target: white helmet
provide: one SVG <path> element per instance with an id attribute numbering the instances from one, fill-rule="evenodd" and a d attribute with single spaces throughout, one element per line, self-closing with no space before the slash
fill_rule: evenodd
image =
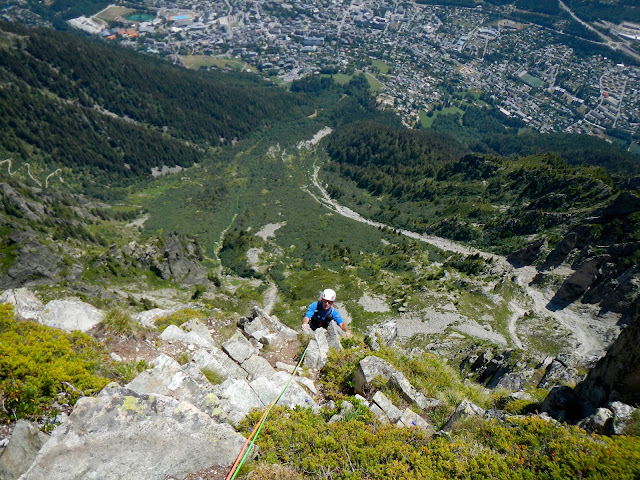
<path id="1" fill-rule="evenodd" d="M 325 289 L 322 293 L 321 298 L 322 300 L 326 300 L 332 302 L 334 302 L 336 297 L 336 293 L 334 290 L 330 289 Z"/>

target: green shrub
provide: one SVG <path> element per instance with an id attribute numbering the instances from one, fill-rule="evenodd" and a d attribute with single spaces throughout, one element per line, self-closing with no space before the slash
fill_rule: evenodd
<path id="1" fill-rule="evenodd" d="M 105 358 L 103 351 L 97 342 L 87 335 L 79 332 L 68 333 L 29 321 L 20 321 L 15 319 L 12 306 L 8 304 L 0 304 L 0 395 L 4 401 L 0 409 L 0 416 L 10 421 L 24 418 L 37 421 L 55 417 L 56 412 L 51 409 L 51 405 L 59 392 L 71 390 L 68 401 L 74 402 L 81 393 L 87 395 L 98 391 L 108 383 L 108 379 L 98 376 L 97 372 Z"/>
<path id="2" fill-rule="evenodd" d="M 640 439 L 633 437 L 620 437 L 610 438 L 587 434 L 578 428 L 559 426 L 535 417 L 522 418 L 503 423 L 476 418 L 460 422 L 448 437 L 431 438 L 419 429 L 382 425 L 367 416 L 355 416 L 351 419 L 330 424 L 321 416 L 315 414 L 309 409 L 275 407 L 256 440 L 259 450 L 261 463 L 285 465 L 297 472 L 312 478 L 328 478 L 350 480 L 366 478 L 385 479 L 483 479 L 518 480 L 551 479 L 562 480 L 570 478 L 595 479 L 611 478 L 634 479 L 640 475 Z M 262 413 L 256 410 L 240 424 L 240 431 L 247 436 Z"/>
<path id="3" fill-rule="evenodd" d="M 189 308 L 185 308 L 177 311 L 167 316 L 160 318 L 155 321 L 155 325 L 160 332 L 164 331 L 169 325 L 173 325 L 180 326 L 184 323 L 194 318 L 201 319 L 205 317 L 204 313 L 200 311 Z"/>
<path id="4" fill-rule="evenodd" d="M 136 334 L 142 327 L 131 317 L 130 313 L 118 307 L 108 309 L 100 323 L 102 329 L 109 334 L 131 336 Z"/>
<path id="5" fill-rule="evenodd" d="M 118 383 L 124 384 L 131 381 L 140 373 L 149 367 L 144 359 L 137 362 L 133 361 L 115 363 L 110 373 Z"/>

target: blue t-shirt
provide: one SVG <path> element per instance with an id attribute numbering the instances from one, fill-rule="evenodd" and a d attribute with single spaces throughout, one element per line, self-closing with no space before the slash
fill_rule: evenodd
<path id="1" fill-rule="evenodd" d="M 305 316 L 311 320 L 312 320 L 315 314 L 316 318 L 323 323 L 325 318 L 330 315 L 332 316 L 338 326 L 343 323 L 343 319 L 337 310 L 332 306 L 326 311 L 323 310 L 321 301 L 318 301 L 311 304 L 308 308 Z"/>

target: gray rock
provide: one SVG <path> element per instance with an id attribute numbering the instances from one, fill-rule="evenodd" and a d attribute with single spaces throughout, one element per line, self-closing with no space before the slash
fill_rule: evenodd
<path id="1" fill-rule="evenodd" d="M 522 389 L 531 378 L 535 372 L 533 369 L 526 369 L 521 371 L 506 373 L 497 383 L 495 388 L 499 389 L 502 388 L 507 389 L 513 391 L 517 391 Z"/>
<path id="2" fill-rule="evenodd" d="M 420 416 L 416 413 L 411 410 L 412 409 L 407 408 L 403 413 L 397 424 L 400 426 L 421 428 L 420 429 L 430 434 L 432 436 L 435 432 L 432 426 Z"/>
<path id="3" fill-rule="evenodd" d="M 36 222 L 42 220 L 41 216 L 44 215 L 44 208 L 39 204 L 30 200 L 26 199 L 12 187 L 8 184 L 3 182 L 4 183 L 0 183 L 0 191 L 10 204 L 17 209 L 28 219 Z"/>
<path id="4" fill-rule="evenodd" d="M 383 346 L 389 346 L 394 342 L 398 335 L 397 324 L 394 320 L 388 320 L 388 321 L 369 327 L 366 332 L 365 340 L 373 351 L 378 351 Z"/>
<path id="5" fill-rule="evenodd" d="M 262 377 L 257 378 L 250 383 L 251 387 L 265 405 L 269 405 L 272 401 L 276 399 L 284 387 L 290 379 L 290 375 L 285 372 L 277 372 L 269 379 Z M 284 405 L 293 408 L 297 406 L 302 407 L 317 408 L 317 404 L 309 394 L 294 380 L 291 382 L 276 405 Z"/>
<path id="6" fill-rule="evenodd" d="M 608 409 L 613 412 L 612 426 L 612 430 L 614 434 L 619 435 L 623 434 L 630 420 L 633 412 L 637 409 L 633 407 L 618 401 L 607 404 Z"/>
<path id="7" fill-rule="evenodd" d="M 38 429 L 37 425 L 25 420 L 20 419 L 16 423 L 8 443 L 0 455 L 0 478 L 4 480 L 15 480 L 31 466 L 37 454 L 49 437 Z"/>
<path id="8" fill-rule="evenodd" d="M 459 405 L 454 413 L 450 418 L 445 425 L 442 430 L 449 431 L 457 421 L 462 418 L 466 418 L 474 416 L 485 416 L 485 410 L 467 400 L 463 400 Z"/>
<path id="9" fill-rule="evenodd" d="M 396 372 L 389 378 L 388 385 L 399 390 L 406 401 L 414 403 L 421 409 L 433 408 L 440 405 L 440 401 L 436 399 L 428 399 L 420 392 L 411 385 L 411 384 L 401 372 Z"/>
<path id="10" fill-rule="evenodd" d="M 234 335 L 228 340 L 222 344 L 223 350 L 234 360 L 238 363 L 241 364 L 251 356 L 257 354 L 257 349 L 237 330 Z"/>
<path id="11" fill-rule="evenodd" d="M 214 386 L 214 392 L 220 401 L 220 407 L 226 417 L 235 425 L 241 421 L 254 409 L 264 409 L 268 404 L 263 403 L 254 390 L 246 380 L 229 379 L 219 385 Z M 272 398 L 269 403 L 273 400 Z"/>
<path id="12" fill-rule="evenodd" d="M 327 341 L 329 348 L 332 348 L 336 350 L 342 350 L 342 346 L 340 340 L 343 336 L 343 332 L 339 326 L 333 320 L 328 326 L 326 330 L 326 335 Z"/>
<path id="13" fill-rule="evenodd" d="M 306 388 L 313 394 L 316 395 L 318 392 L 313 381 L 311 379 L 304 377 L 298 376 L 295 380 L 297 383 Z"/>
<path id="14" fill-rule="evenodd" d="M 386 382 L 396 371 L 394 367 L 387 361 L 375 356 L 369 356 L 361 360 L 354 375 L 354 389 L 356 393 L 364 394 L 364 390 L 370 388 L 372 381 L 378 377 Z"/>
<path id="15" fill-rule="evenodd" d="M 393 404 L 389 398 L 380 391 L 377 391 L 372 399 L 375 404 L 382 410 L 389 421 L 395 423 L 399 420 L 403 413 L 395 406 Z"/>
<path id="16" fill-rule="evenodd" d="M 18 319 L 22 320 L 29 319 L 38 319 L 44 310 L 44 306 L 35 294 L 26 288 L 20 288 L 16 289 L 10 289 L 3 292 L 0 296 L 0 303 L 11 303 L 14 308 L 14 312 Z"/>
<path id="17" fill-rule="evenodd" d="M 311 333 L 311 341 L 309 342 L 304 360 L 303 365 L 309 368 L 313 368 L 320 369 L 327 363 L 328 359 L 327 355 L 329 350 L 329 347 L 326 336 L 326 330 L 322 328 L 319 328 Z"/>
<path id="18" fill-rule="evenodd" d="M 556 385 L 574 385 L 580 381 L 581 379 L 576 369 L 572 367 L 568 367 L 562 362 L 557 359 L 555 359 L 549 366 L 540 382 L 538 384 L 538 388 L 543 388 L 548 389 Z"/>
<path id="19" fill-rule="evenodd" d="M 35 240 L 18 239 L 19 232 L 16 231 L 8 236 L 9 243 L 14 243 L 20 246 L 17 251 L 16 261 L 11 264 L 7 270 L 7 277 L 3 279 L 3 284 L 0 284 L 0 288 L 42 285 L 60 281 L 62 271 L 64 267 L 62 257 L 52 251 L 50 247 L 46 245 L 42 245 L 39 241 Z"/>
<path id="20" fill-rule="evenodd" d="M 385 424 L 389 423 L 389 419 L 385 413 L 377 404 L 373 403 L 370 404 L 369 408 L 374 415 L 381 423 Z"/>
<path id="21" fill-rule="evenodd" d="M 139 374 L 135 379 L 124 386 L 137 394 L 156 394 L 173 397 L 178 400 L 187 402 L 194 405 L 203 412 L 212 416 L 221 415 L 222 411 L 218 409 L 219 401 L 210 382 L 203 375 L 195 364 L 188 364 L 181 367 L 175 360 L 163 354 L 152 361 L 153 367 Z"/>
<path id="22" fill-rule="evenodd" d="M 256 354 L 257 355 L 253 355 L 243 362 L 241 366 L 248 374 L 248 378 L 250 381 L 259 377 L 264 377 L 268 379 L 272 377 L 276 372 L 276 371 L 269 363 L 266 359 Z"/>
<path id="23" fill-rule="evenodd" d="M 220 354 L 227 358 L 228 362 L 222 362 L 208 351 L 203 349 L 199 349 L 193 354 L 192 361 L 201 371 L 210 370 L 216 373 L 225 379 L 231 378 L 240 379 L 246 379 L 248 375 L 246 372 L 222 352 L 218 350 Z"/>
<path id="24" fill-rule="evenodd" d="M 212 340 L 210 334 L 208 339 L 203 337 L 200 333 L 192 331 L 186 331 L 175 325 L 169 325 L 162 333 L 159 337 L 161 340 L 169 342 L 179 342 L 187 345 L 191 344 L 203 348 L 210 348 L 214 346 L 213 340 Z"/>
<path id="25" fill-rule="evenodd" d="M 33 464 L 19 480 L 114 480 L 129 479 L 162 480 L 168 477 L 182 478 L 189 473 L 203 469 L 212 465 L 229 466 L 234 460 L 245 439 L 226 423 L 218 423 L 189 403 L 160 395 L 137 394 L 126 389 L 112 388 L 107 395 L 81 398 L 66 423 L 57 428 L 38 454 Z"/>
<path id="26" fill-rule="evenodd" d="M 39 319 L 42 324 L 70 332 L 74 330 L 85 332 L 97 325 L 103 318 L 103 312 L 89 304 L 76 300 L 53 300 L 45 305 L 45 307 Z"/>
<path id="27" fill-rule="evenodd" d="M 608 434 L 612 432 L 613 414 L 609 409 L 599 407 L 595 413 L 579 422 L 578 426 L 589 432 L 601 434 Z"/>

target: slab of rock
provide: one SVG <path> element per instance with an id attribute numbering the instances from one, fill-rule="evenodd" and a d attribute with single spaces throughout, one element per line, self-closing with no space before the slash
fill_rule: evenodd
<path id="1" fill-rule="evenodd" d="M 104 315 L 102 311 L 84 302 L 76 300 L 53 300 L 45 305 L 44 309 L 39 319 L 39 323 L 69 332 L 77 330 L 85 332 L 97 325 L 102 319 Z"/>
<path id="2" fill-rule="evenodd" d="M 246 380 L 233 379 L 229 379 L 219 385 L 214 386 L 214 392 L 220 401 L 220 407 L 227 418 L 235 425 L 241 421 L 254 409 L 264 409 L 267 405 L 264 404 L 253 389 Z M 269 403 L 273 400 L 272 398 Z"/>
<path id="3" fill-rule="evenodd" d="M 27 471 L 32 464 L 42 446 L 48 440 L 49 436 L 40 431 L 37 425 L 20 418 L 16 423 L 8 444 L 0 454 L 0 478 L 4 480 L 15 480 L 22 474 Z"/>
<path id="4" fill-rule="evenodd" d="M 432 426 L 420 416 L 409 408 L 407 408 L 403 413 L 401 417 L 397 423 L 398 426 L 413 427 L 417 427 L 431 435 L 435 432 Z"/>
<path id="5" fill-rule="evenodd" d="M 221 415 L 222 411 L 218 409 L 219 401 L 213 391 L 213 387 L 195 364 L 189 364 L 182 366 L 177 362 L 163 353 L 152 362 L 153 368 L 145 370 L 129 383 L 125 387 L 139 394 L 158 394 L 172 397 L 178 400 L 189 402 L 204 412 L 212 416 Z"/>
<path id="6" fill-rule="evenodd" d="M 631 419 L 631 416 L 636 409 L 633 407 L 618 401 L 607 404 L 607 408 L 613 413 L 612 430 L 614 434 L 619 435 L 623 434 L 628 424 Z"/>
<path id="7" fill-rule="evenodd" d="M 311 333 L 311 340 L 308 345 L 303 363 L 303 365 L 309 368 L 321 369 L 327 363 L 328 357 L 329 346 L 326 335 L 326 330 L 322 328 L 319 328 Z"/>
<path id="8" fill-rule="evenodd" d="M 386 382 L 397 370 L 387 361 L 375 356 L 369 356 L 361 360 L 354 375 L 354 389 L 356 393 L 363 394 L 364 389 L 368 388 L 373 380 L 377 377 L 381 377 Z"/>
<path id="9" fill-rule="evenodd" d="M 380 391 L 377 391 L 372 399 L 374 404 L 378 406 L 384 413 L 388 420 L 394 423 L 398 421 L 402 415 L 402 411 L 395 406 L 393 404 L 389 398 Z"/>
<path id="10" fill-rule="evenodd" d="M 16 289 L 11 289 L 7 290 L 0 295 L 0 303 L 9 303 L 13 305 L 16 317 L 21 320 L 30 319 L 37 320 L 40 316 L 44 308 L 43 304 L 35 294 L 26 288 L 20 288 Z"/>
<path id="11" fill-rule="evenodd" d="M 225 379 L 231 378 L 236 379 L 246 379 L 248 375 L 246 371 L 241 368 L 222 351 L 214 347 L 213 350 L 219 354 L 214 356 L 209 350 L 201 349 L 197 350 L 192 357 L 192 361 L 201 371 L 210 370 L 216 373 Z"/>
<path id="12" fill-rule="evenodd" d="M 243 362 L 241 366 L 248 374 L 248 378 L 250 381 L 255 379 L 259 377 L 263 377 L 267 379 L 271 378 L 276 372 L 276 371 L 269 363 L 266 359 L 256 354 L 257 355 L 253 355 Z"/>
<path id="13" fill-rule="evenodd" d="M 441 402 L 436 399 L 429 399 L 416 389 L 411 384 L 402 373 L 397 371 L 389 378 L 388 385 L 399 390 L 404 399 L 415 404 L 422 409 L 433 408 L 439 406 Z"/>
<path id="14" fill-rule="evenodd" d="M 603 408 L 598 408 L 595 413 L 579 422 L 578 426 L 589 432 L 600 434 L 607 434 L 611 433 L 614 414 L 609 409 Z"/>
<path id="15" fill-rule="evenodd" d="M 456 409 L 456 410 L 442 429 L 446 431 L 451 429 L 455 423 L 457 421 L 462 418 L 467 418 L 473 416 L 485 416 L 485 410 L 467 400 L 463 400 Z"/>
<path id="16" fill-rule="evenodd" d="M 250 384 L 251 387 L 265 405 L 269 405 L 272 401 L 276 399 L 290 378 L 290 375 L 285 372 L 278 372 L 269 379 L 262 377 L 253 380 Z M 284 405 L 293 408 L 297 406 L 313 408 L 317 408 L 317 404 L 309 394 L 293 379 L 286 389 L 284 393 L 276 405 Z"/>
<path id="17" fill-rule="evenodd" d="M 326 335 L 327 341 L 329 348 L 333 348 L 336 350 L 342 350 L 342 346 L 340 340 L 343 336 L 343 332 L 341 328 L 333 320 L 328 326 L 326 330 Z"/>
<path id="18" fill-rule="evenodd" d="M 391 345 L 397 337 L 398 333 L 397 324 L 395 321 L 390 320 L 380 324 L 374 325 L 368 328 L 366 334 L 366 341 L 373 351 L 377 351 L 383 346 Z"/>
<path id="19" fill-rule="evenodd" d="M 166 396 L 139 394 L 125 388 L 108 388 L 99 397 L 85 397 L 80 399 L 66 422 L 57 428 L 39 452 L 33 464 L 19 480 L 112 480 L 131 479 L 162 480 L 168 477 L 182 478 L 186 475 L 213 465 L 228 466 L 234 461 L 244 442 L 244 438 L 227 423 L 219 423 L 190 404 Z"/>
<path id="20" fill-rule="evenodd" d="M 221 345 L 223 350 L 235 361 L 239 364 L 241 364 L 253 355 L 257 354 L 258 350 L 244 337 L 240 331 L 236 331 L 232 337 Z"/>

